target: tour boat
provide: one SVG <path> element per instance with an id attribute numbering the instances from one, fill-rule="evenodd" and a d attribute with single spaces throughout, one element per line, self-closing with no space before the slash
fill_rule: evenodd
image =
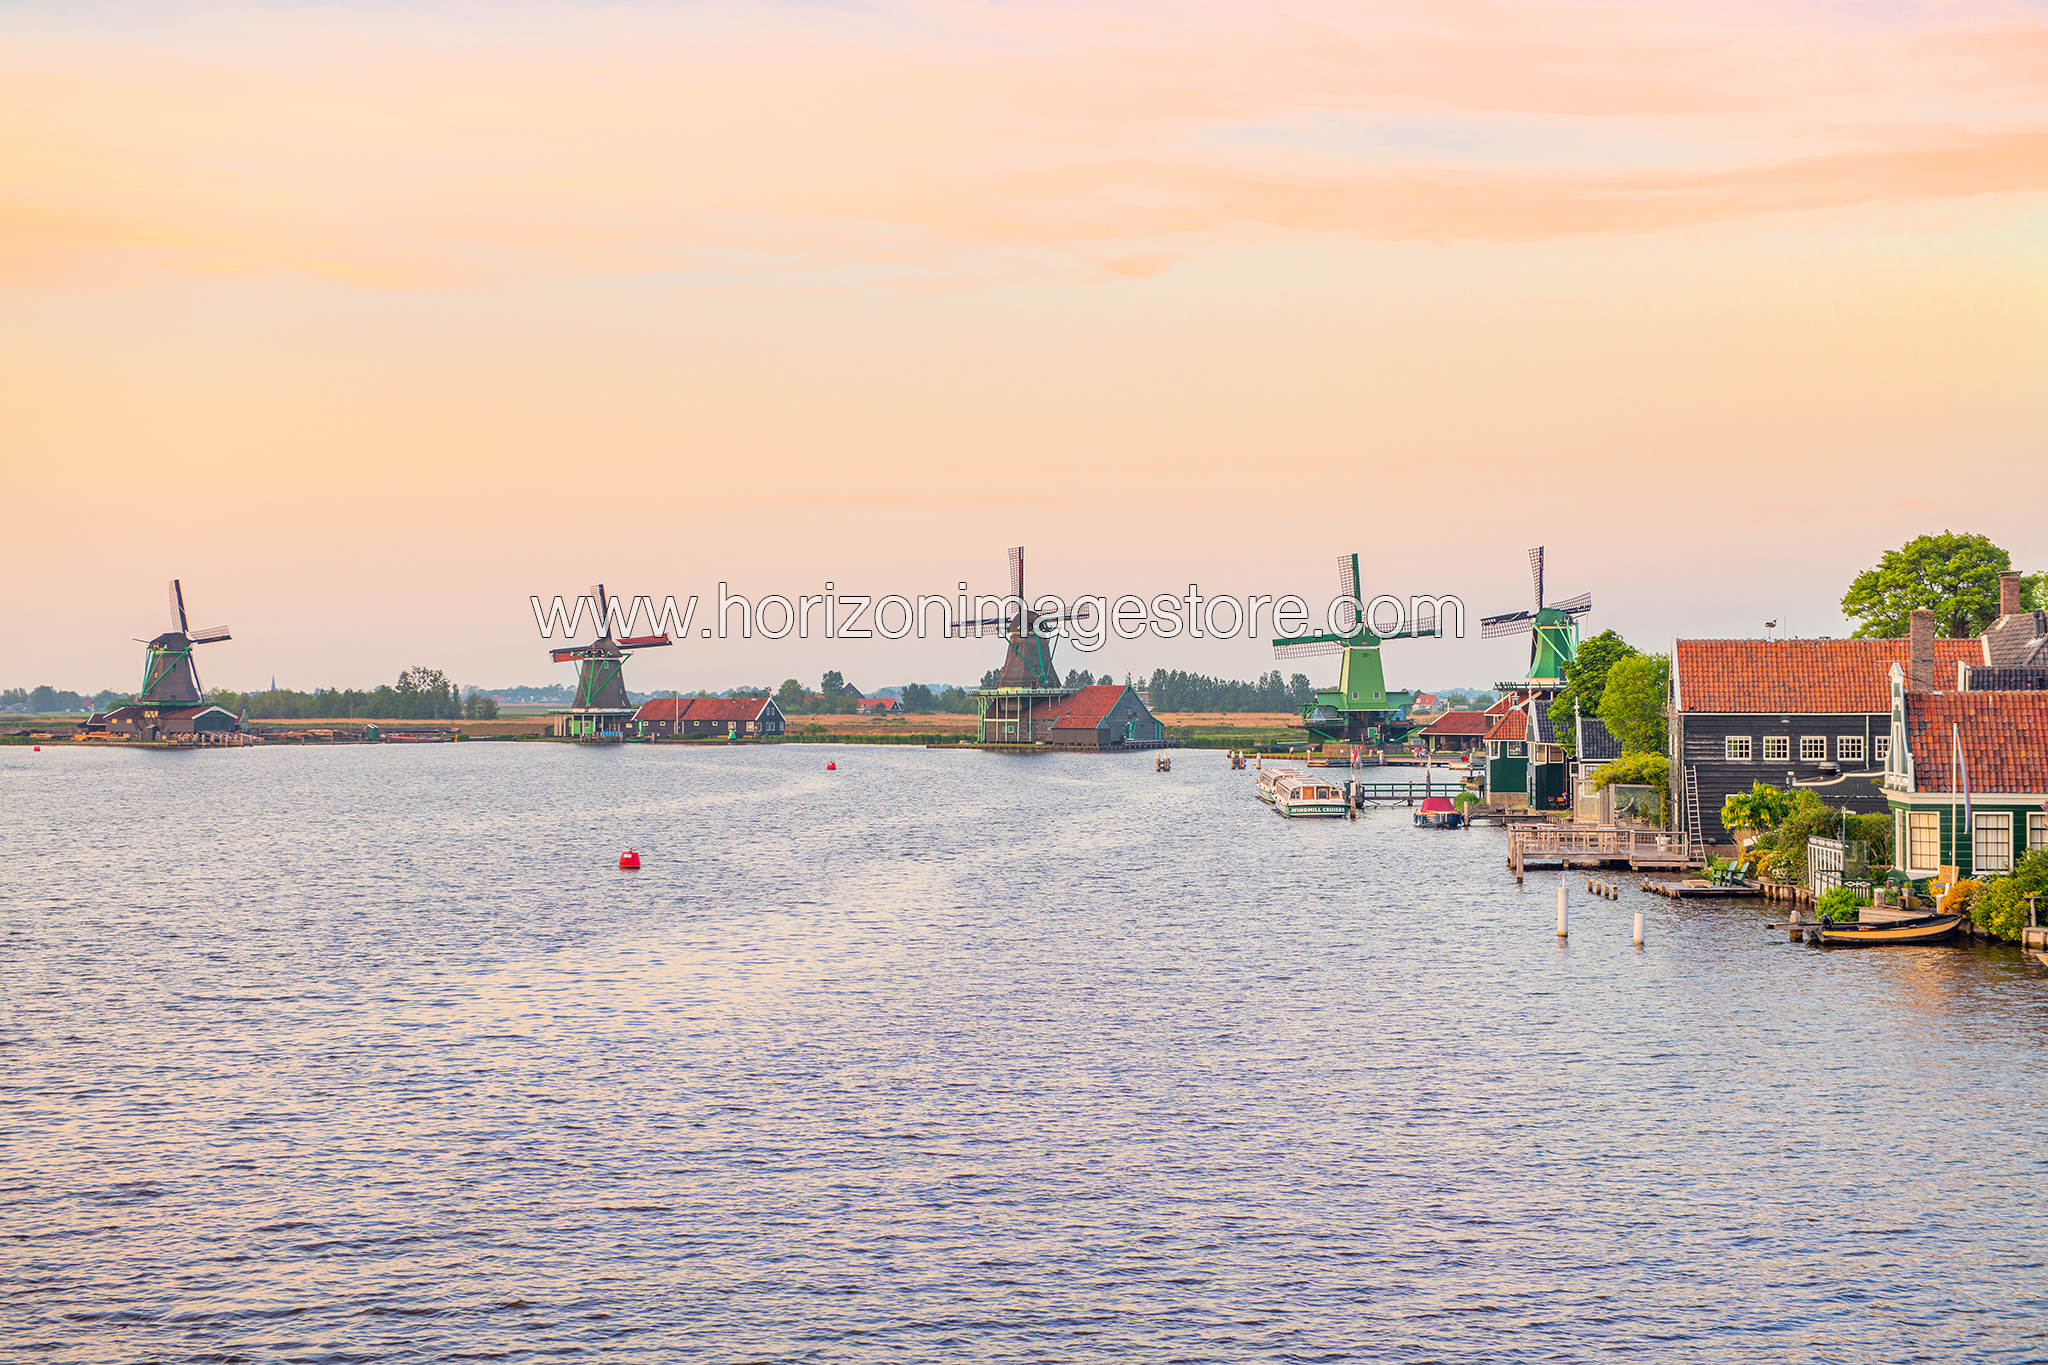
<path id="1" fill-rule="evenodd" d="M 1294 770 L 1277 768 L 1259 770 L 1256 782 L 1255 791 L 1259 799 L 1270 805 L 1275 803 L 1276 798 L 1275 785 L 1281 776 L 1290 774 L 1300 776 Z"/>
<path id="2" fill-rule="evenodd" d="M 1886 922 L 1839 924 L 1829 921 L 1820 925 L 1820 938 L 1824 944 L 1849 945 L 1924 943 L 1937 941 L 1955 932 L 1964 917 L 1958 914 L 1924 916 L 1916 919 Z"/>
<path id="3" fill-rule="evenodd" d="M 1343 818 L 1349 811 L 1344 787 L 1314 775 L 1291 771 L 1282 771 L 1276 775 L 1273 784 L 1273 803 L 1279 814 L 1290 818 Z"/>
<path id="4" fill-rule="evenodd" d="M 1458 829 L 1464 824 L 1463 817 L 1454 807 L 1449 798 L 1431 796 L 1425 799 L 1417 810 L 1413 820 L 1417 826 L 1444 829 Z"/>

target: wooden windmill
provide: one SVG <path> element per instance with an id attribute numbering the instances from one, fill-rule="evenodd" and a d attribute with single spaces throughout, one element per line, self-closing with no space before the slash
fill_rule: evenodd
<path id="1" fill-rule="evenodd" d="M 981 730 L 984 743 L 1034 743 L 1047 735 L 1059 709 L 1057 703 L 1072 692 L 1063 685 L 1053 655 L 1058 626 L 1080 618 L 1080 613 L 1047 614 L 1030 610 L 1024 596 L 1024 547 L 1018 546 L 1008 551 L 1010 595 L 1004 600 L 1005 615 L 955 623 L 947 631 L 952 636 L 982 635 L 992 628 L 1001 631 L 1007 644 L 1004 662 L 995 687 L 975 690 L 975 695 L 984 699 Z"/>
<path id="2" fill-rule="evenodd" d="M 1540 689 L 1562 688 L 1566 684 L 1565 668 L 1573 660 L 1579 636 L 1578 618 L 1591 611 L 1592 595 L 1587 592 L 1554 604 L 1544 604 L 1544 547 L 1539 546 L 1528 551 L 1534 587 L 1534 610 L 1502 614 L 1481 618 L 1481 638 L 1495 638 L 1524 633 L 1532 634 L 1528 678 L 1501 686 Z"/>
<path id="3" fill-rule="evenodd" d="M 1414 702 L 1414 693 L 1387 691 L 1379 645 L 1385 640 L 1420 637 L 1437 633 L 1434 619 L 1409 623 L 1409 628 L 1381 635 L 1367 621 L 1358 554 L 1340 555 L 1338 601 L 1350 601 L 1350 631 L 1273 639 L 1275 659 L 1290 659 L 1331 654 L 1342 655 L 1336 688 L 1318 691 L 1314 702 L 1303 709 L 1303 721 L 1311 733 L 1324 740 L 1353 743 L 1380 743 L 1398 739 L 1406 729 L 1406 710 Z"/>
<path id="4" fill-rule="evenodd" d="M 589 646 L 556 648 L 550 652 L 553 662 L 575 662 L 579 668 L 575 700 L 557 733 L 566 737 L 596 739 L 621 739 L 635 710 L 623 682 L 623 668 L 632 650 L 673 645 L 669 633 L 613 639 L 607 595 L 601 582 L 590 589 L 601 635 Z"/>
<path id="5" fill-rule="evenodd" d="M 228 640 L 231 636 L 226 626 L 194 630 L 189 628 L 179 580 L 174 579 L 169 583 L 170 630 L 147 642 L 147 653 L 142 687 L 137 699 L 138 703 L 165 706 L 198 705 L 203 699 L 202 687 L 196 672 L 192 653 L 194 646 Z"/>

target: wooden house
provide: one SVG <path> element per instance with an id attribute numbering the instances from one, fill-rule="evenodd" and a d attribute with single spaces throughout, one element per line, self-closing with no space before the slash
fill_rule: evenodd
<path id="1" fill-rule="evenodd" d="M 634 734 L 645 737 L 741 737 L 752 738 L 781 735 L 785 729 L 785 718 L 772 698 L 699 698 L 656 698 L 642 704 L 633 716 Z"/>
<path id="2" fill-rule="evenodd" d="M 218 706 L 201 704 L 179 706 L 141 702 L 120 706 L 104 714 L 92 716 L 81 729 L 81 733 L 102 733 L 115 738 L 150 741 L 165 740 L 182 743 L 223 743 L 243 730 L 241 718 Z"/>
<path id="3" fill-rule="evenodd" d="M 2048 690 L 1916 691 L 1908 688 L 1908 670 L 1895 663 L 1889 670 L 1891 740 L 1884 771 L 1884 796 L 1894 819 L 1895 863 L 1914 878 L 1931 877 L 1950 866 L 1966 877 L 1986 878 L 2008 873 L 2027 852 L 2048 847 Z"/>
<path id="4" fill-rule="evenodd" d="M 1165 742 L 1164 728 L 1130 686 L 1122 684 L 1098 684 L 1078 689 L 1068 698 L 1051 727 L 1050 741 L 1054 746 L 1102 750 L 1157 747 Z"/>
<path id="5" fill-rule="evenodd" d="M 1718 815 L 1728 795 L 1749 791 L 1753 784 L 1816 786 L 1827 803 L 1859 813 L 1882 813 L 1887 807 L 1882 781 L 1892 734 L 1888 671 L 1897 664 L 1932 689 L 1938 674 L 1953 678 L 1959 665 L 1983 660 L 1982 640 L 1934 638 L 1932 613 L 1914 613 L 1915 634 L 1903 639 L 1674 640 L 1670 689 L 1670 792 L 1676 814 L 1689 834 L 1709 844 L 1733 841 Z"/>
<path id="6" fill-rule="evenodd" d="M 855 704 L 857 713 L 865 715 L 897 714 L 902 710 L 901 699 L 893 697 L 875 697 L 873 698 L 857 698 Z"/>
<path id="7" fill-rule="evenodd" d="M 1469 752 L 1483 746 L 1492 719 L 1487 712 L 1453 710 L 1440 715 L 1419 732 L 1418 737 L 1427 752 Z"/>
<path id="8" fill-rule="evenodd" d="M 1525 690 L 1506 694 L 1484 713 L 1493 721 L 1485 734 L 1485 792 L 1487 803 L 1507 807 L 1525 807 L 1545 811 L 1565 811 L 1572 808 L 1570 769 L 1548 713 L 1556 692 L 1549 690 Z"/>

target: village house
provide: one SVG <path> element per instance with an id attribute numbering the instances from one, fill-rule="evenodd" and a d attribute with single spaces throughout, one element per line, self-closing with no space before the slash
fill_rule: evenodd
<path id="1" fill-rule="evenodd" d="M 1548 713 L 1556 691 L 1536 689 L 1511 692 L 1501 697 L 1484 713 L 1491 722 L 1485 734 L 1485 791 L 1487 803 L 1503 807 L 1524 807 L 1545 811 L 1569 810 L 1572 806 L 1571 773 Z"/>
<path id="2" fill-rule="evenodd" d="M 1438 717 L 1420 731 L 1418 737 L 1427 752 L 1469 752 L 1483 745 L 1492 720 L 1487 711 L 1453 710 Z"/>
<path id="3" fill-rule="evenodd" d="M 1932 614 L 1915 614 L 1916 634 L 1904 639 L 1677 640 L 1673 643 L 1670 688 L 1670 793 L 1679 822 L 1691 836 L 1713 845 L 1734 839 L 1719 818 L 1726 797 L 1747 792 L 1756 784 L 1815 787 L 1828 804 L 1859 813 L 1881 813 L 1888 808 L 1881 784 L 1893 735 L 1887 673 L 1896 664 L 1918 673 L 1931 688 L 1938 671 L 1954 678 L 1957 666 L 1984 660 L 1981 639 L 1935 639 Z"/>
<path id="4" fill-rule="evenodd" d="M 2048 847 L 2048 690 L 1916 692 L 1907 687 L 1907 670 L 1894 663 L 1890 670 L 1891 744 L 1884 775 L 1884 795 L 1894 819 L 1895 861 L 1911 878 L 1931 877 L 1951 866 L 1960 876 L 1980 878 L 2007 874 L 2027 852 Z"/>
<path id="5" fill-rule="evenodd" d="M 902 708 L 900 699 L 895 697 L 858 698 L 855 703 L 857 712 L 864 715 L 891 714 L 901 712 Z"/>
<path id="6" fill-rule="evenodd" d="M 1151 747 L 1164 741 L 1164 728 L 1138 696 L 1135 689 L 1125 684 L 1098 684 L 1078 689 L 1061 707 L 1050 729 L 1050 741 L 1054 746 L 1088 748 L 1100 750 L 1130 747 Z"/>
<path id="7" fill-rule="evenodd" d="M 636 734 L 645 737 L 759 737 L 783 734 L 786 720 L 772 698 L 697 698 L 656 698 L 642 704 L 632 717 Z"/>

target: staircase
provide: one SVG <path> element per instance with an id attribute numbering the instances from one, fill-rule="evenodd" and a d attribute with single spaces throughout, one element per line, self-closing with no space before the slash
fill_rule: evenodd
<path id="1" fill-rule="evenodd" d="M 1689 840 L 1696 845 L 1702 842 L 1702 826 L 1698 790 L 1697 767 L 1689 767 L 1684 770 L 1686 794 L 1686 830 Z"/>

